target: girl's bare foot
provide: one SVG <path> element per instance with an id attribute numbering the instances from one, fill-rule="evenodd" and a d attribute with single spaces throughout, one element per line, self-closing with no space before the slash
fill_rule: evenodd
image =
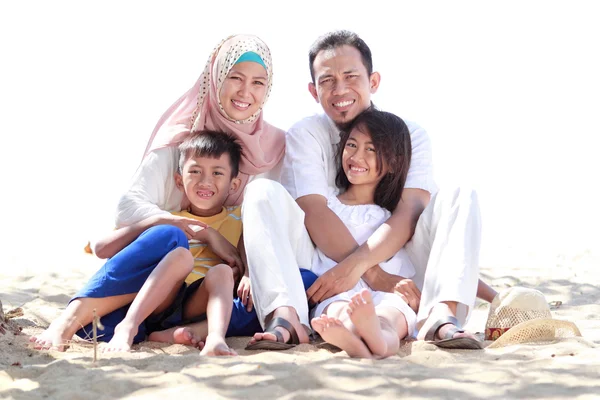
<path id="1" fill-rule="evenodd" d="M 100 348 L 103 353 L 116 352 L 126 352 L 130 351 L 133 343 L 133 340 L 138 330 L 138 324 L 131 324 L 124 320 L 115 327 L 115 332 L 112 339 L 107 343 Z"/>
<path id="2" fill-rule="evenodd" d="M 45 350 L 51 349 L 63 352 L 68 348 L 68 344 L 75 333 L 69 332 L 73 329 L 69 329 L 71 324 L 69 321 L 63 318 L 55 319 L 48 328 L 38 335 L 33 336 L 29 338 L 29 341 L 34 344 L 34 349 Z"/>
<path id="3" fill-rule="evenodd" d="M 188 327 L 174 327 L 161 331 L 157 331 L 150 334 L 148 340 L 157 342 L 181 344 L 201 348 L 205 345 L 201 338 L 194 333 L 194 330 Z"/>
<path id="4" fill-rule="evenodd" d="M 209 334 L 206 339 L 206 343 L 203 349 L 200 354 L 202 356 L 234 356 L 238 354 L 226 344 L 224 337 L 219 335 L 213 334 Z"/>
<path id="5" fill-rule="evenodd" d="M 360 338 L 347 329 L 339 319 L 333 318 L 324 314 L 320 317 L 312 319 L 311 324 L 314 330 L 318 332 L 325 341 L 336 346 L 345 351 L 350 357 L 367 358 L 373 358 L 372 354 Z"/>
<path id="6" fill-rule="evenodd" d="M 386 355 L 387 351 L 387 344 L 382 332 L 379 318 L 376 313 L 371 294 L 368 289 L 364 289 L 359 293 L 353 295 L 351 300 L 348 305 L 348 313 L 352 322 L 361 338 L 365 341 L 368 347 L 373 354 L 382 357 Z"/>

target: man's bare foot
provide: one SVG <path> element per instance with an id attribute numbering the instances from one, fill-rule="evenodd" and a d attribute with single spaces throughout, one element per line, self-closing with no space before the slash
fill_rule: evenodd
<path id="1" fill-rule="evenodd" d="M 224 337 L 217 335 L 213 334 L 209 334 L 206 339 L 206 343 L 203 349 L 200 354 L 202 356 L 233 356 L 237 355 L 234 349 L 230 348 L 226 343 Z"/>
<path id="2" fill-rule="evenodd" d="M 373 358 L 372 354 L 362 340 L 357 336 L 346 328 L 340 320 L 323 314 L 321 317 L 312 319 L 311 324 L 313 328 L 317 331 L 326 342 L 334 345 L 345 351 L 350 357 L 367 358 Z"/>
<path id="3" fill-rule="evenodd" d="M 69 347 L 69 343 L 74 333 L 69 332 L 70 323 L 66 320 L 62 318 L 54 320 L 48 328 L 38 335 L 33 336 L 29 338 L 29 341 L 34 344 L 34 348 L 40 350 L 46 350 L 50 349 L 64 352 Z"/>
<path id="4" fill-rule="evenodd" d="M 101 352 L 105 353 L 118 352 L 126 352 L 130 351 L 132 346 L 134 337 L 137 333 L 139 325 L 134 324 L 130 324 L 124 320 L 115 327 L 115 332 L 112 339 L 107 343 L 100 347 Z"/>
<path id="5" fill-rule="evenodd" d="M 387 351 L 387 344 L 382 332 L 379 318 L 376 313 L 371 294 L 369 290 L 364 289 L 359 293 L 353 295 L 351 300 L 348 305 L 348 314 L 355 327 L 358 334 L 366 343 L 369 349 L 374 355 L 382 357 L 386 355 Z"/>
<path id="6" fill-rule="evenodd" d="M 309 338 L 306 329 L 300 322 L 297 316 L 295 309 L 291 307 L 280 307 L 274 311 L 272 318 L 282 318 L 288 321 L 294 328 L 298 336 L 300 343 L 309 343 Z M 275 341 L 279 340 L 273 333 L 255 333 L 252 339 L 249 341 L 248 346 L 262 340 Z M 280 332 L 283 336 L 284 343 L 290 339 L 290 332 L 283 328 L 277 326 L 276 330 Z"/>
<path id="7" fill-rule="evenodd" d="M 166 330 L 153 332 L 149 335 L 148 340 L 157 342 L 181 344 L 201 348 L 204 346 L 204 342 L 195 334 L 193 329 L 183 326 L 185 327 L 174 327 Z"/>

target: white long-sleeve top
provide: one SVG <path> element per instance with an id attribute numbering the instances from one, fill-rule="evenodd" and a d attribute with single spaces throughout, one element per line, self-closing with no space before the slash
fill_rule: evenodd
<path id="1" fill-rule="evenodd" d="M 178 147 L 167 147 L 152 151 L 144 159 L 133 177 L 130 187 L 121 197 L 118 204 L 116 215 L 116 227 L 128 226 L 154 215 L 176 211 L 181 211 L 181 205 L 185 195 L 176 187 L 174 175 L 178 171 L 179 155 Z M 267 172 L 251 177 L 249 181 L 262 178 L 279 181 L 283 159 L 274 168 Z"/>

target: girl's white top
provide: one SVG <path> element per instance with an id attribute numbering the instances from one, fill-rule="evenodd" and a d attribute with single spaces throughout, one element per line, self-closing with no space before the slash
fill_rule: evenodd
<path id="1" fill-rule="evenodd" d="M 346 205 L 340 202 L 333 190 L 330 190 L 328 201 L 328 206 L 344 223 L 358 244 L 361 245 L 374 233 L 376 229 L 386 221 L 392 215 L 389 211 L 375 204 L 359 205 Z M 403 248 L 389 260 L 379 264 L 382 269 L 391 274 L 398 275 L 406 278 L 410 278 L 414 276 L 415 270 L 410 260 L 407 252 Z M 316 275 L 320 276 L 338 264 L 337 262 L 327 257 L 318 247 L 314 255 L 311 269 Z M 356 289 L 368 288 L 368 285 L 361 279 L 355 288 Z"/>

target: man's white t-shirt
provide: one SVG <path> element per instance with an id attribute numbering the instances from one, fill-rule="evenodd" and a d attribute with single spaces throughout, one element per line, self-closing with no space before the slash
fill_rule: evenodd
<path id="1" fill-rule="evenodd" d="M 294 199 L 313 194 L 321 195 L 326 198 L 332 189 L 338 192 L 335 182 L 337 172 L 336 161 L 336 153 L 340 140 L 340 131 L 332 120 L 325 114 L 318 114 L 306 118 L 298 122 L 286 134 L 286 152 L 281 173 L 281 182 Z M 410 133 L 412 148 L 411 162 L 406 182 L 405 188 L 413 188 L 422 189 L 434 194 L 437 190 L 433 175 L 432 153 L 430 140 L 425 130 L 416 124 L 405 120 Z"/>

